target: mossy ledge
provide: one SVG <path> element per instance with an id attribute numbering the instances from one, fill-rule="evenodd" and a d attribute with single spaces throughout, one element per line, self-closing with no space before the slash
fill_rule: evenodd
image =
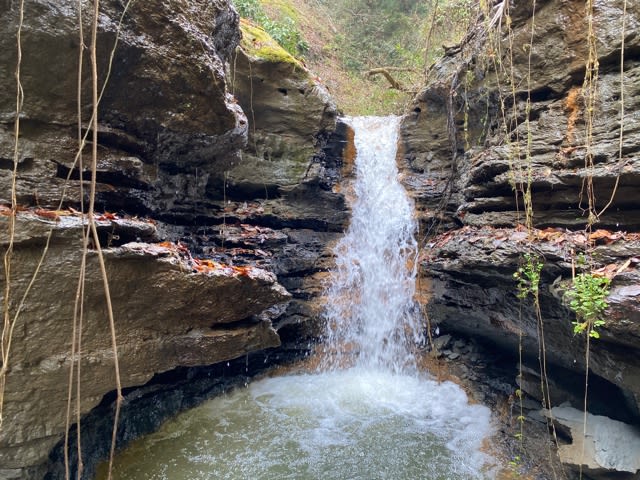
<path id="1" fill-rule="evenodd" d="M 284 49 L 262 28 L 246 19 L 242 18 L 240 24 L 242 35 L 240 46 L 247 56 L 267 62 L 274 63 L 287 63 L 292 65 L 295 69 L 299 68 L 303 72 L 307 72 L 303 64 Z"/>

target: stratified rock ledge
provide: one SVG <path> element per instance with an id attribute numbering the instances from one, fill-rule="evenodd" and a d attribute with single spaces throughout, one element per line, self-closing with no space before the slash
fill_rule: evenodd
<path id="1" fill-rule="evenodd" d="M 12 305 L 18 304 L 41 257 L 49 231 L 51 236 L 47 253 L 15 325 L 4 404 L 5 421 L 0 436 L 0 465 L 17 473 L 22 468 L 44 464 L 48 452 L 65 434 L 69 372 L 72 361 L 81 360 L 81 414 L 86 413 L 98 404 L 106 393 L 115 389 L 114 357 L 101 275 L 96 252 L 92 250 L 88 253 L 80 356 L 71 354 L 74 304 L 81 261 L 81 235 L 87 219 L 77 214 L 26 211 L 17 214 L 17 233 L 12 262 Z M 277 282 L 274 274 L 252 267 L 232 267 L 204 259 L 194 259 L 185 247 L 170 242 L 152 243 L 137 241 L 104 249 L 114 314 L 120 373 L 123 387 L 145 384 L 154 374 L 183 366 L 209 365 L 239 357 L 252 351 L 278 346 L 281 342 L 267 317 L 255 317 L 269 307 L 289 302 L 290 294 Z M 100 231 L 117 238 L 120 231 L 132 238 L 154 240 L 155 228 L 151 222 L 138 219 L 123 219 L 102 215 L 98 221 Z M 7 216 L 0 216 L 0 230 L 6 234 Z M 5 234 L 0 240 L 0 247 L 5 248 L 8 240 Z"/>

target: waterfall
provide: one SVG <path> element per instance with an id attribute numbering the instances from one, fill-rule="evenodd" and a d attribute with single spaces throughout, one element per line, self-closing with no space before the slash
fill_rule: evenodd
<path id="1" fill-rule="evenodd" d="M 135 442 L 115 461 L 114 480 L 138 478 L 182 480 L 215 479 L 368 480 L 373 478 L 449 480 L 486 480 L 497 477 L 487 456 L 480 448 L 491 432 L 489 409 L 469 402 L 463 390 L 454 383 L 437 381 L 415 367 L 410 347 L 421 339 L 419 317 L 414 300 L 417 256 L 416 228 L 411 201 L 399 182 L 395 161 L 399 119 L 395 117 L 348 119 L 355 130 L 356 156 L 356 177 L 352 185 L 352 223 L 335 250 L 336 262 L 327 291 L 326 364 L 317 372 L 303 370 L 287 375 L 264 378 L 212 400 L 169 421 L 144 442 Z M 98 479 L 107 479 L 105 472 Z"/>
<path id="2" fill-rule="evenodd" d="M 417 262 L 416 222 L 413 215 L 414 206 L 399 181 L 396 161 L 399 121 L 399 116 L 382 117 L 354 117 L 346 120 L 354 129 L 357 155 L 355 161 L 356 178 L 353 185 L 352 220 L 347 232 L 335 248 L 336 263 L 327 292 L 325 351 L 329 354 L 324 366 L 332 370 L 351 363 L 362 367 L 387 369 L 397 373 L 413 367 L 413 358 L 408 347 L 421 340 L 421 329 L 414 299 Z M 348 359 L 355 355 L 354 362 Z"/>

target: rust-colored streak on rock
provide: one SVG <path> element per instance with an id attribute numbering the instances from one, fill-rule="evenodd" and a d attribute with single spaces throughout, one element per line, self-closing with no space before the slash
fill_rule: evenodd
<path id="1" fill-rule="evenodd" d="M 564 102 L 564 108 L 567 118 L 566 141 L 568 145 L 572 145 L 574 141 L 576 123 L 581 113 L 580 96 L 580 87 L 572 87 L 568 92 Z"/>
<path id="2" fill-rule="evenodd" d="M 343 177 L 347 177 L 352 176 L 354 172 L 356 153 L 357 155 L 354 139 L 355 136 L 353 128 L 349 126 L 346 130 L 346 145 L 343 152 L 343 164 L 341 173 Z"/>

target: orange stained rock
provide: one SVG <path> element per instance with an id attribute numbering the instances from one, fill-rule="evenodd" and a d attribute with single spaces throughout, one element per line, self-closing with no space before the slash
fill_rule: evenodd
<path id="1" fill-rule="evenodd" d="M 579 103 L 580 99 L 580 87 L 575 86 L 570 89 L 564 102 L 564 107 L 567 117 L 567 129 L 565 137 L 567 144 L 571 145 L 573 143 L 575 134 L 575 126 L 581 112 L 581 108 Z"/>

